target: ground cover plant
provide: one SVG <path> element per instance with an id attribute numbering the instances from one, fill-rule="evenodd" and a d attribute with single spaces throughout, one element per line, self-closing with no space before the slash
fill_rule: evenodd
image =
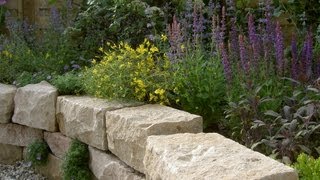
<path id="1" fill-rule="evenodd" d="M 48 146 L 46 142 L 42 140 L 36 140 L 27 146 L 26 155 L 26 160 L 32 163 L 33 166 L 41 166 L 46 164 L 48 159 L 48 156 L 50 151 Z"/>

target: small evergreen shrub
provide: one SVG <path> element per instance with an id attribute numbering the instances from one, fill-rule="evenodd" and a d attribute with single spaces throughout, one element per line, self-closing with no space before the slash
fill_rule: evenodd
<path id="1" fill-rule="evenodd" d="M 29 144 L 27 148 L 26 159 L 32 163 L 32 165 L 37 166 L 45 165 L 47 163 L 49 152 L 49 148 L 45 141 L 41 140 L 35 140 L 33 143 Z"/>
<path id="2" fill-rule="evenodd" d="M 66 180 L 86 180 L 90 179 L 91 175 L 88 165 L 89 157 L 89 153 L 87 145 L 82 143 L 81 142 L 77 140 L 73 140 L 69 149 L 67 153 L 66 154 L 62 167 L 63 179 Z"/>
<path id="3" fill-rule="evenodd" d="M 315 180 L 320 179 L 320 158 L 316 159 L 315 159 L 311 156 L 306 155 L 306 154 L 303 153 L 298 156 L 297 161 L 294 165 L 294 168 L 298 171 L 299 175 L 299 178 L 302 180 Z"/>
<path id="4" fill-rule="evenodd" d="M 66 95 L 81 94 L 83 93 L 83 89 L 82 84 L 81 74 L 80 74 L 73 72 L 68 72 L 67 74 L 61 75 L 55 77 L 52 82 L 55 87 L 57 87 L 58 90 L 60 95 Z"/>

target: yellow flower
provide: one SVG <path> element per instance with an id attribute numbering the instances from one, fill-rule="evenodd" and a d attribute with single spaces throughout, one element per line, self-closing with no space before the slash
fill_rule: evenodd
<path id="1" fill-rule="evenodd" d="M 13 55 L 8 51 L 6 50 L 5 49 L 2 53 L 3 55 L 7 57 L 12 58 Z"/>
<path id="2" fill-rule="evenodd" d="M 166 35 L 162 34 L 161 35 L 161 40 L 164 42 L 166 42 L 168 38 L 167 37 Z"/>
<path id="3" fill-rule="evenodd" d="M 151 53 L 159 52 L 158 48 L 154 46 L 153 45 L 150 49 Z"/>
<path id="4" fill-rule="evenodd" d="M 159 88 L 155 90 L 155 94 L 157 94 L 161 96 L 164 95 L 165 91 L 164 89 Z"/>

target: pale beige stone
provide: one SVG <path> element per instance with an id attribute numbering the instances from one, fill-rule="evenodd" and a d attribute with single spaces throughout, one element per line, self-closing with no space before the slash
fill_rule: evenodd
<path id="1" fill-rule="evenodd" d="M 136 172 L 130 167 L 121 161 L 116 157 L 110 153 L 107 153 L 97 149 L 89 146 L 89 150 L 90 158 L 89 166 L 92 172 L 98 180 L 141 180 L 145 179 L 144 176 Z"/>
<path id="2" fill-rule="evenodd" d="M 1 144 L 0 142 L 0 163 L 3 164 L 13 164 L 17 161 L 22 160 L 22 152 L 23 148 L 19 146 L 17 146 L 6 144 Z"/>
<path id="3" fill-rule="evenodd" d="M 0 84 L 0 123 L 10 123 L 14 108 L 14 98 L 16 91 L 16 87 L 14 86 L 2 84 Z"/>
<path id="4" fill-rule="evenodd" d="M 190 132 L 191 133 L 197 133 L 202 132 L 202 117 L 168 107 L 160 105 L 145 105 L 139 107 L 125 108 L 118 110 L 106 112 L 106 124 L 109 150 L 127 164 L 137 170 L 143 173 L 144 171 L 143 162 L 144 155 L 147 136 L 154 135 L 170 134 Z"/>
<path id="5" fill-rule="evenodd" d="M 62 177 L 61 166 L 63 162 L 61 159 L 51 154 L 49 154 L 47 163 L 45 165 L 41 166 L 36 166 L 35 168 L 36 172 L 43 175 L 49 179 L 47 180 L 62 180 Z"/>
<path id="6" fill-rule="evenodd" d="M 55 87 L 44 81 L 40 82 L 42 83 L 36 84 L 30 84 L 26 86 L 19 88 L 18 89 L 14 98 L 15 106 L 14 114 L 12 120 L 13 122 L 35 128 L 42 129 L 49 131 L 57 131 L 57 125 L 55 115 L 55 110 L 57 95 L 58 95 L 57 90 Z"/>
<path id="7" fill-rule="evenodd" d="M 72 140 L 70 138 L 63 135 L 59 132 L 53 132 L 55 133 L 48 132 L 44 132 L 44 138 L 53 154 L 59 158 L 63 159 L 65 154 L 68 150 L 70 146 Z"/>
<path id="8" fill-rule="evenodd" d="M 35 141 L 37 139 L 43 139 L 43 134 L 42 130 L 29 127 L 21 125 L 9 123 L 10 124 L 0 124 L 0 143 L 7 144 L 9 144 L 19 146 L 27 146 L 31 143 Z"/>
<path id="9" fill-rule="evenodd" d="M 59 96 L 57 104 L 57 118 L 60 130 L 63 134 L 69 137 L 77 139 L 85 143 L 102 150 L 107 150 L 107 142 L 105 122 L 105 112 L 111 110 L 122 108 L 126 106 L 130 106 L 132 104 L 128 104 L 116 102 L 108 102 L 107 100 L 82 96 L 84 97 L 74 96 Z"/>
<path id="10" fill-rule="evenodd" d="M 201 133 L 199 134 L 181 134 L 162 136 L 150 136 L 147 141 L 146 154 L 144 160 L 145 170 L 146 176 L 148 180 L 156 180 L 160 179 L 171 180 L 181 179 L 186 180 L 209 180 L 213 179 L 226 180 L 236 180 L 240 179 L 251 180 L 297 180 L 298 178 L 297 174 L 294 169 L 268 157 L 245 147 L 216 133 L 205 134 Z"/>

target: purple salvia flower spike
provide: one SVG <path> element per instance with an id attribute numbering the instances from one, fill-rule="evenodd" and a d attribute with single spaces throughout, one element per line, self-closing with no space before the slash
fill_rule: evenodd
<path id="1" fill-rule="evenodd" d="M 292 37 L 291 46 L 292 61 L 291 62 L 291 77 L 296 80 L 297 80 L 298 76 L 298 51 L 296 39 L 296 37 L 293 33 Z"/>
<path id="2" fill-rule="evenodd" d="M 306 71 L 306 77 L 310 78 L 312 75 L 312 64 L 313 52 L 312 54 L 313 49 L 312 34 L 313 33 L 309 32 L 307 34 L 306 53 L 306 67 L 305 65 Z"/>
<path id="3" fill-rule="evenodd" d="M 258 64 L 259 56 L 259 45 L 260 47 L 258 40 L 254 23 L 254 19 L 252 14 L 250 14 L 248 18 L 248 25 L 249 37 L 250 43 L 252 47 L 253 55 L 253 63 L 255 68 L 257 68 Z"/>
<path id="4" fill-rule="evenodd" d="M 239 44 L 240 54 L 241 66 L 242 68 L 245 73 L 245 74 L 249 74 L 249 64 L 246 50 L 244 37 L 245 36 L 241 35 L 239 37 Z"/>
<path id="5" fill-rule="evenodd" d="M 231 25 L 230 38 L 231 54 L 232 58 L 234 61 L 238 59 L 239 57 L 239 46 L 238 33 L 236 25 L 236 20 L 234 16 L 231 20 Z"/>
<path id="6" fill-rule="evenodd" d="M 224 43 L 220 43 L 219 48 L 220 48 L 220 52 L 222 57 L 222 62 L 225 76 L 228 83 L 231 84 L 232 78 L 232 73 L 231 66 L 228 56 L 227 52 L 224 46 Z"/>
<path id="7" fill-rule="evenodd" d="M 276 36 L 275 43 L 276 61 L 276 66 L 278 71 L 280 75 L 285 75 L 283 74 L 284 68 L 284 46 L 283 37 L 281 29 L 280 24 L 281 23 L 277 22 L 276 27 Z"/>

